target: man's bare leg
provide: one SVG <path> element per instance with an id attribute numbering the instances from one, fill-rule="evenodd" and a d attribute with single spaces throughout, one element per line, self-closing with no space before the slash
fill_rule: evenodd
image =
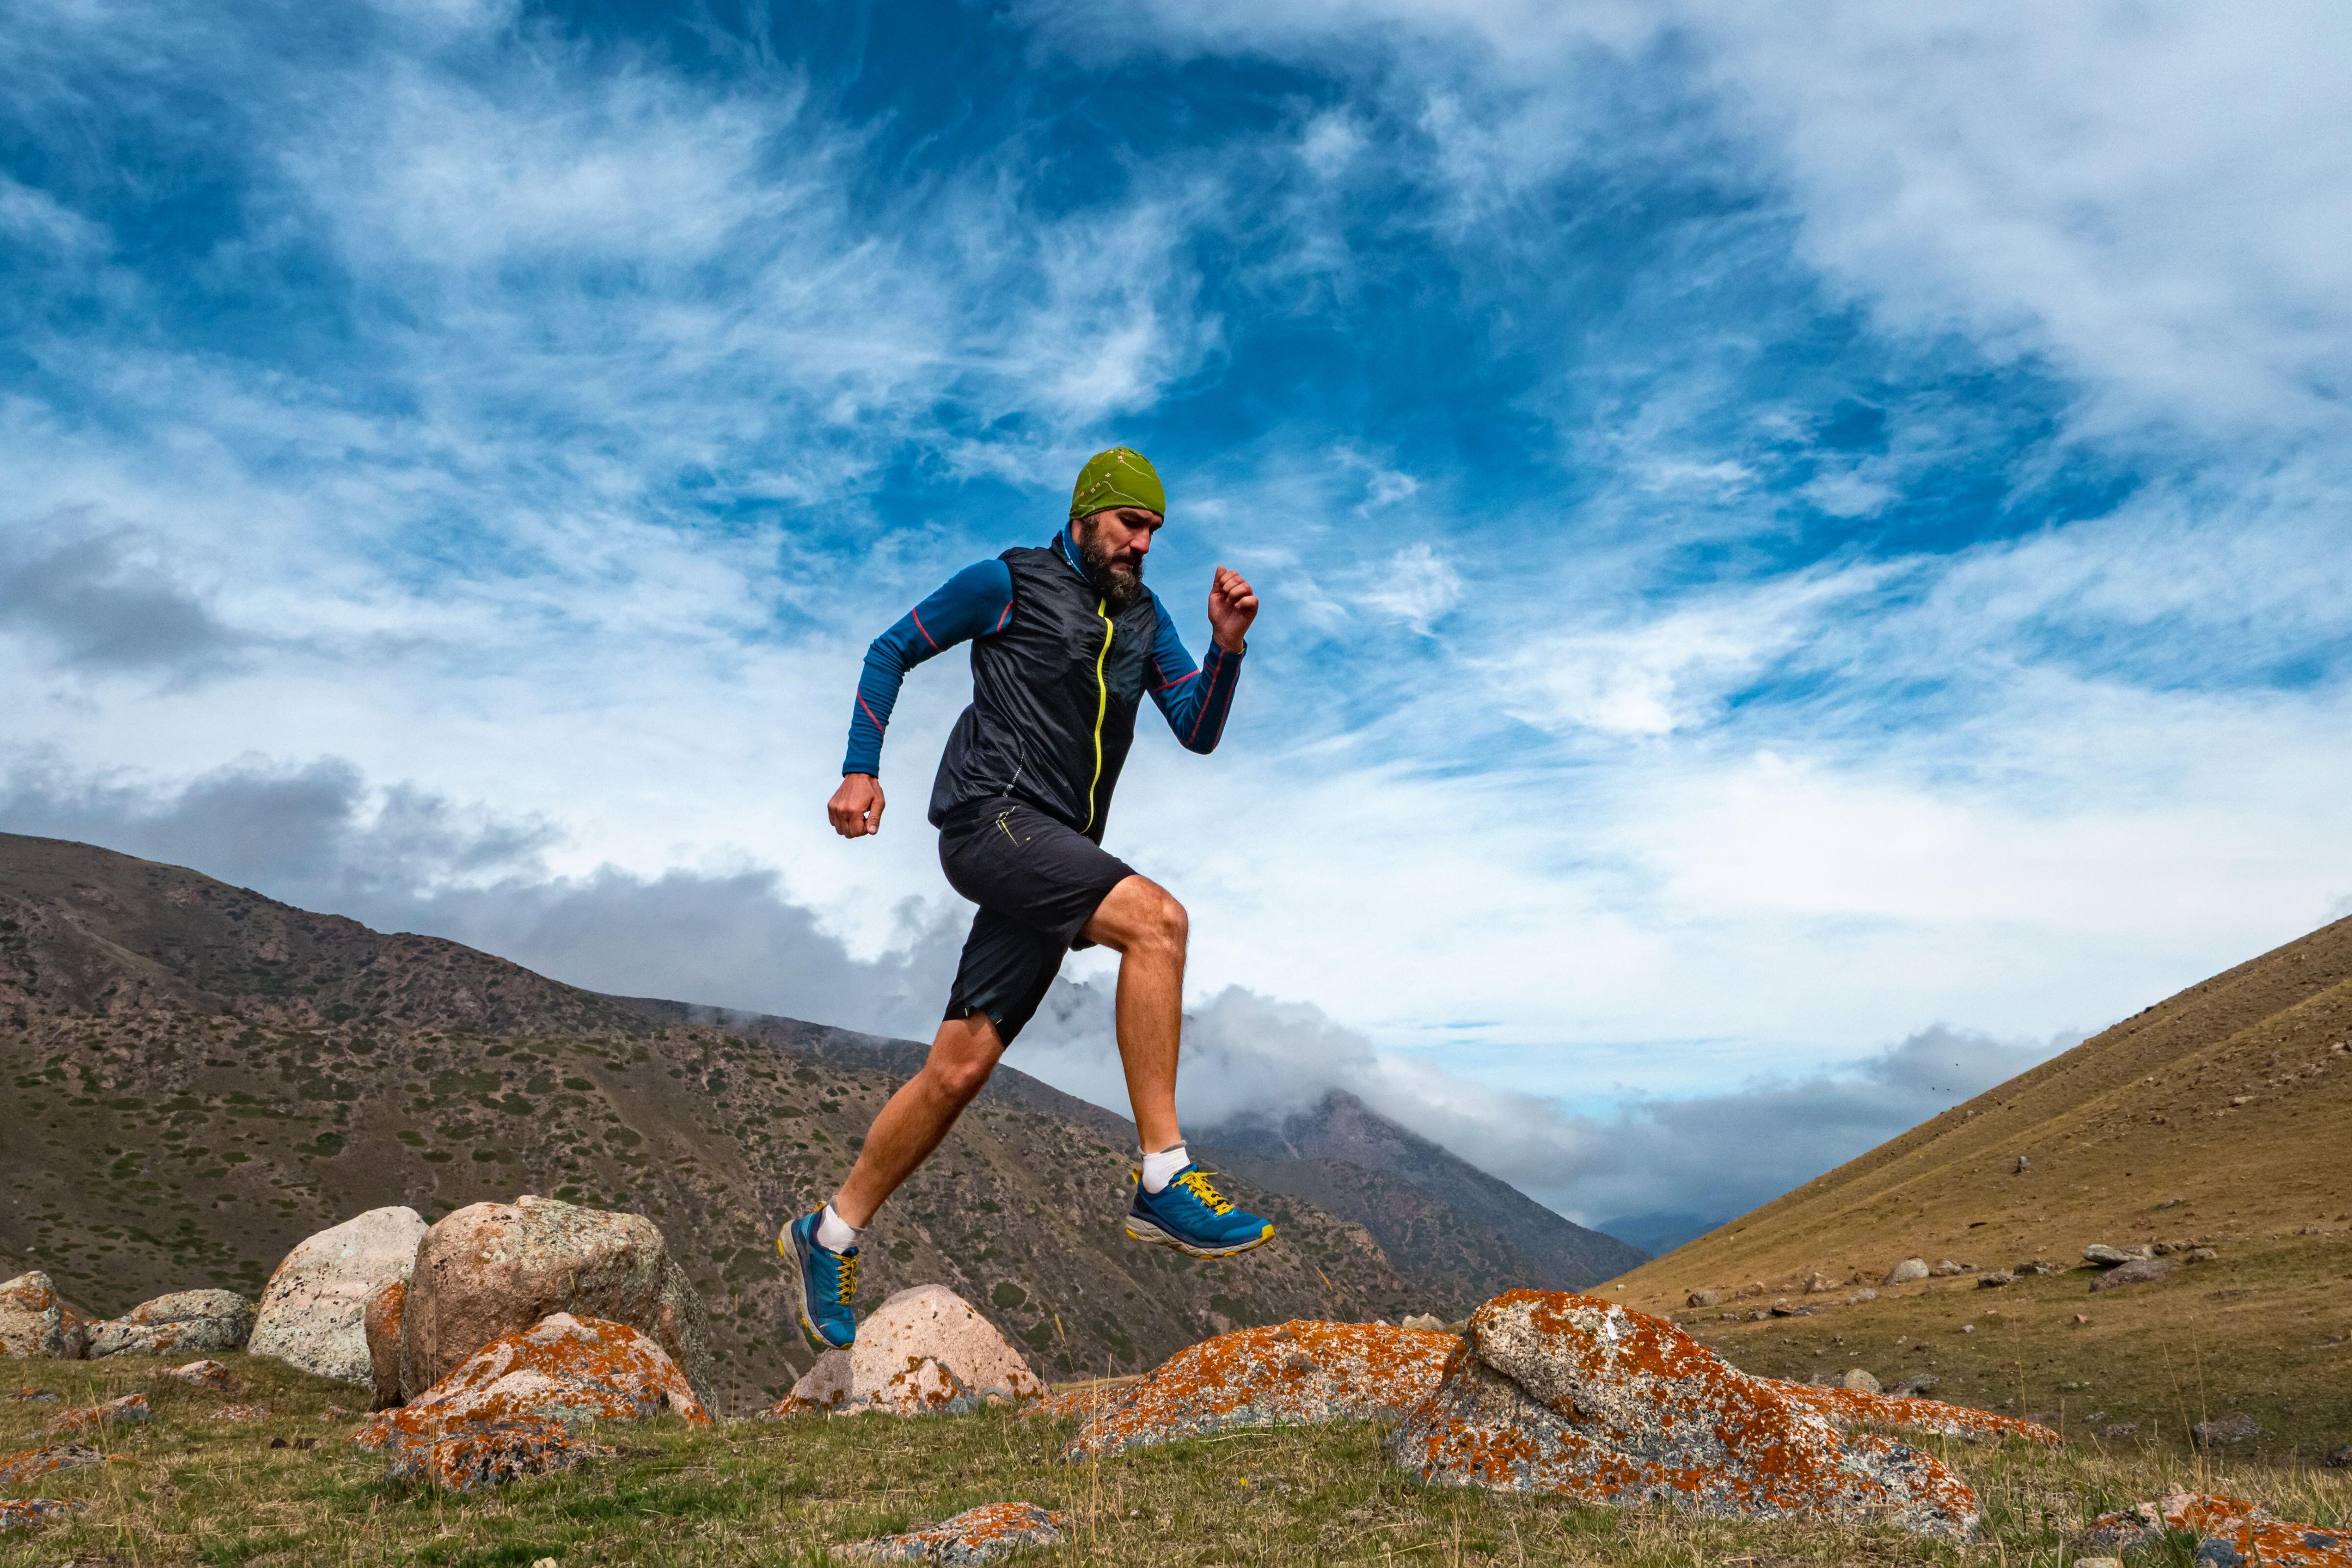
<path id="1" fill-rule="evenodd" d="M 1188 936 L 1188 918 L 1182 905 L 1165 890 L 1141 875 L 1129 875 L 1114 887 L 1084 929 L 1086 938 L 1121 953 L 1116 1004 L 1118 1042 L 1140 1145 L 1146 1152 L 1167 1149 L 1181 1141 L 1174 1098 L 1181 1031 L 1182 990 Z"/>
<path id="2" fill-rule="evenodd" d="M 992 1022 L 982 1013 L 941 1022 L 923 1068 L 896 1092 L 873 1121 L 851 1173 L 833 1202 L 834 1212 L 847 1225 L 863 1230 L 887 1198 L 940 1143 L 963 1110 L 985 1084 L 1004 1048 Z"/>

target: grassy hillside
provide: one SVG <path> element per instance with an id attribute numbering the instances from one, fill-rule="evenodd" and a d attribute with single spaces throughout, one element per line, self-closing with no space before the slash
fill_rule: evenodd
<path id="1" fill-rule="evenodd" d="M 2310 1454 L 2352 1442 L 2352 1310 L 2342 1283 L 2352 1271 L 2352 921 L 2340 921 L 2191 988 L 1622 1279 L 1618 1297 L 1643 1310 L 1675 1311 L 1755 1370 L 1802 1373 L 1864 1363 L 1885 1377 L 1937 1360 L 1952 1377 L 1939 1394 L 1993 1394 L 2038 1409 L 2105 1410 L 2100 1425 L 2179 1432 L 2199 1415 L 2241 1405 L 2266 1427 L 2265 1447 Z M 2071 1265 L 2092 1244 L 2208 1243 L 2221 1255 L 2159 1281 L 2090 1296 L 2086 1271 L 2032 1279 L 1992 1292 L 1968 1277 L 1908 1285 L 1865 1304 L 1836 1305 L 1909 1255 L 1997 1269 L 2036 1258 Z M 1701 1311 L 1684 1310 L 1685 1293 L 1699 1288 L 1755 1293 Z M 1750 1322 L 1745 1315 L 1784 1299 L 1815 1316 Z M 1802 1282 L 1816 1272 L 1840 1288 L 1807 1296 Z"/>

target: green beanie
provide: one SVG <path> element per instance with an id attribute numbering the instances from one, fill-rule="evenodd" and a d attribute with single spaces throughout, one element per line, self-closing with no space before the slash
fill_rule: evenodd
<path id="1" fill-rule="evenodd" d="M 1150 462 L 1135 450 L 1119 446 L 1097 454 L 1085 464 L 1075 486 L 1069 515 L 1074 521 L 1105 509 L 1126 506 L 1139 507 L 1165 516 L 1165 491 L 1159 477 Z"/>

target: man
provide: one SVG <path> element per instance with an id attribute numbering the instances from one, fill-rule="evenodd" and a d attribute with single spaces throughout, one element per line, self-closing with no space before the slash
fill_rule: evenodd
<path id="1" fill-rule="evenodd" d="M 927 1064 L 877 1115 L 848 1180 L 825 1207 L 786 1225 L 778 1249 L 796 1259 L 803 1330 L 824 1347 L 851 1344 L 859 1242 L 879 1206 L 940 1142 L 1043 999 L 1069 949 L 1100 944 L 1120 952 L 1115 1027 L 1142 1152 L 1126 1226 L 1130 1237 L 1207 1258 L 1232 1257 L 1272 1239 L 1272 1225 L 1233 1207 L 1188 1157 L 1173 1105 L 1188 920 L 1180 902 L 1100 847 L 1109 802 L 1131 739 L 1139 697 L 1148 690 L 1185 747 L 1205 754 L 1218 743 L 1258 601 L 1239 574 L 1217 566 L 1207 603 L 1213 637 L 1205 666 L 1195 668 L 1159 597 L 1142 585 L 1143 562 L 1165 517 L 1164 488 L 1142 456 L 1119 447 L 1090 458 L 1076 484 L 1067 526 L 1048 547 L 1013 549 L 961 572 L 870 645 L 853 711 L 843 780 L 827 808 L 835 831 L 851 839 L 878 832 L 886 802 L 877 775 L 883 733 L 908 668 L 969 638 L 975 694 L 950 736 L 929 805 L 949 883 L 979 906 Z"/>

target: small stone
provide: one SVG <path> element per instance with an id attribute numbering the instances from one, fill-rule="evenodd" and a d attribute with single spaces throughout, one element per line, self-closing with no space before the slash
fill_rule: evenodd
<path id="1" fill-rule="evenodd" d="M 2021 1153 L 2015 1157 L 2014 1173 L 2025 1173 L 2030 1170 L 2031 1164 L 2029 1157 Z"/>
<path id="2" fill-rule="evenodd" d="M 1847 1299 L 1850 1304 L 1859 1304 L 1876 1300 L 1879 1293 L 1874 1289 L 1865 1287 L 1857 1290 Z"/>
<path id="3" fill-rule="evenodd" d="M 2163 1279 L 2179 1267 L 2169 1260 L 2147 1258 L 2134 1259 L 2112 1268 L 2091 1285 L 2094 1292 Z"/>
<path id="4" fill-rule="evenodd" d="M 146 1421 L 152 1418 L 152 1410 L 145 1394 L 136 1393 L 121 1396 L 94 1406 L 65 1411 L 44 1429 L 44 1436 L 70 1436 L 94 1433 L 111 1426 Z"/>
<path id="5" fill-rule="evenodd" d="M 2011 1278 L 2008 1273 L 1997 1270 L 1979 1275 L 1977 1281 L 1979 1289 L 1992 1289 L 2005 1287 L 2012 1283 Z"/>
<path id="6" fill-rule="evenodd" d="M 904 1562 L 961 1565 L 988 1564 L 1023 1549 L 1055 1547 L 1065 1543 L 1066 1517 L 1028 1502 L 1014 1501 L 982 1505 L 925 1530 L 862 1542 L 837 1549 L 839 1554 L 856 1561 L 881 1563 Z"/>
<path id="7" fill-rule="evenodd" d="M 1922 1258 L 1909 1258 L 1897 1264 L 1882 1280 L 1882 1285 L 1889 1287 L 1927 1279 L 1929 1275 L 1928 1266 Z"/>
<path id="8" fill-rule="evenodd" d="M 2132 1260 L 2132 1254 L 2105 1244 L 2093 1244 L 2084 1248 L 2081 1256 L 2085 1263 L 2101 1268 L 2113 1268 Z"/>
<path id="9" fill-rule="evenodd" d="M 16 1391 L 9 1395 L 12 1402 L 31 1402 L 54 1403 L 58 1401 L 59 1395 L 53 1391 L 45 1389 L 26 1387 Z"/>
<path id="10" fill-rule="evenodd" d="M 1945 1259 L 1939 1261 L 1931 1271 L 1934 1276 L 1939 1278 L 1952 1278 L 1975 1271 L 1975 1265 Z"/>
<path id="11" fill-rule="evenodd" d="M 2262 1429 L 2254 1420 L 2242 1414 L 2196 1423 L 2191 1428 L 2192 1442 L 2200 1450 L 2245 1442 L 2260 1436 Z"/>
<path id="12" fill-rule="evenodd" d="M 16 1500 L 0 1500 L 0 1532 L 31 1527 L 86 1512 L 88 1505 L 80 1502 L 45 1499 Z"/>
<path id="13" fill-rule="evenodd" d="M 2121 1559 L 2111 1557 L 2083 1557 L 2074 1559 L 2074 1568 L 2125 1568 Z"/>
<path id="14" fill-rule="evenodd" d="M 1404 1329 L 1433 1331 L 1444 1331 L 1444 1321 L 1433 1314 L 1420 1313 L 1405 1316 L 1399 1326 Z"/>
<path id="15" fill-rule="evenodd" d="M 2183 1256 L 2183 1261 L 2188 1264 L 2200 1264 L 2216 1260 L 2218 1255 L 2214 1248 L 2208 1247 L 2192 1247 Z"/>
<path id="16" fill-rule="evenodd" d="M 203 1359 L 167 1370 L 165 1375 L 193 1385 L 218 1392 L 227 1392 L 231 1386 L 230 1368 L 217 1360 Z"/>
<path id="17" fill-rule="evenodd" d="M 249 1405 L 233 1404 L 220 1408 L 213 1413 L 210 1418 L 215 1421 L 229 1421 L 241 1422 L 268 1419 L 270 1414 L 266 1407 Z"/>
<path id="18" fill-rule="evenodd" d="M 2352 1446 L 2347 1446 L 2329 1453 L 2322 1461 L 2326 1468 L 2352 1468 Z"/>
<path id="19" fill-rule="evenodd" d="M 56 1473 L 101 1465 L 105 1457 L 97 1449 L 79 1444 L 62 1444 L 0 1457 L 0 1489 L 14 1490 L 29 1487 L 34 1483 Z"/>
<path id="20" fill-rule="evenodd" d="M 1685 1303 L 1692 1308 L 1710 1308 L 1718 1305 L 1724 1299 L 1723 1293 L 1716 1289 L 1703 1288 L 1688 1291 Z"/>
<path id="21" fill-rule="evenodd" d="M 1857 1367 L 1850 1369 L 1843 1373 L 1837 1385 L 1851 1391 L 1874 1394 L 1882 1392 L 1882 1387 L 1877 1378 L 1866 1369 Z"/>
<path id="22" fill-rule="evenodd" d="M 1808 1275 L 1803 1283 L 1804 1292 L 1810 1294 L 1825 1293 L 1836 1288 L 1836 1282 L 1816 1270 Z"/>
<path id="23" fill-rule="evenodd" d="M 1975 1325 L 1971 1323 L 1965 1323 L 1959 1326 L 1958 1331 L 1964 1335 L 1971 1335 L 1975 1331 Z"/>

